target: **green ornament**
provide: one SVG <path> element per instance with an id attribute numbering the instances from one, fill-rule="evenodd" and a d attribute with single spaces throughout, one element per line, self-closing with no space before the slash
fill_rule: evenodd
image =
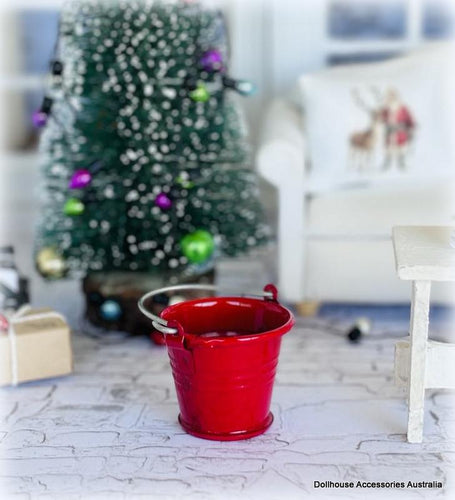
<path id="1" fill-rule="evenodd" d="M 191 99 L 197 102 L 205 102 L 209 100 L 210 96 L 210 95 L 206 87 L 203 83 L 198 83 L 196 89 L 192 90 L 189 95 Z"/>
<path id="2" fill-rule="evenodd" d="M 178 183 L 181 187 L 185 189 L 189 189 L 193 188 L 195 184 L 187 178 L 186 178 L 181 175 L 176 178 L 176 183 Z"/>
<path id="3" fill-rule="evenodd" d="M 69 198 L 66 202 L 63 209 L 65 215 L 73 216 L 77 216 L 82 214 L 84 212 L 85 208 L 85 207 L 84 203 L 80 200 L 76 198 Z"/>
<path id="4" fill-rule="evenodd" d="M 205 230 L 197 230 L 191 233 L 190 233 L 183 237 L 180 243 L 183 255 L 192 263 L 201 263 L 207 260 L 212 254 L 214 250 L 214 240 L 211 234 Z"/>

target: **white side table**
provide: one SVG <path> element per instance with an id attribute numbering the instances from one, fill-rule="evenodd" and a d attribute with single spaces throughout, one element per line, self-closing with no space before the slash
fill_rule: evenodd
<path id="1" fill-rule="evenodd" d="M 393 228 L 393 241 L 397 274 L 400 279 L 412 281 L 411 313 L 410 322 L 410 340 L 401 341 L 396 344 L 395 359 L 395 380 L 398 385 L 406 385 L 408 389 L 408 424 L 407 437 L 409 442 L 418 443 L 422 441 L 423 434 L 424 400 L 426 388 L 455 388 L 455 344 L 441 343 L 428 340 L 429 312 L 431 281 L 455 281 L 455 249 L 450 246 L 451 233 L 455 228 L 443 226 L 402 226 Z"/>

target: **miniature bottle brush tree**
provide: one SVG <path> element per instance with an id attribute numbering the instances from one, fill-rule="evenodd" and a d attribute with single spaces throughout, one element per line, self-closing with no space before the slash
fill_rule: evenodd
<path id="1" fill-rule="evenodd" d="M 35 257 L 38 270 L 46 278 L 81 277 L 92 271 L 121 270 L 155 272 L 177 277 L 184 270 L 211 266 L 216 255 L 236 255 L 266 242 L 268 231 L 263 223 L 255 176 L 252 172 L 242 116 L 234 94 L 250 95 L 255 89 L 251 82 L 232 79 L 228 74 L 228 46 L 225 22 L 220 12 L 204 8 L 196 3 L 82 1 L 70 3 L 62 11 L 55 57 L 51 64 L 50 82 L 41 107 L 33 116 L 34 125 L 43 129 L 40 140 L 44 178 L 42 216 L 37 235 Z"/>

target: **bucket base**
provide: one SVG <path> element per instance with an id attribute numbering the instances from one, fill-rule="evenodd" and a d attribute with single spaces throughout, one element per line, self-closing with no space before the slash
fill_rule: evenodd
<path id="1" fill-rule="evenodd" d="M 267 417 L 260 427 L 253 430 L 245 431 L 237 431 L 230 433 L 219 434 L 207 432 L 208 433 L 201 432 L 194 429 L 182 420 L 180 413 L 178 417 L 179 423 L 186 432 L 196 437 L 204 439 L 219 441 L 231 441 L 248 439 L 259 435 L 265 432 L 271 425 L 274 419 L 273 415 L 270 411 Z"/>

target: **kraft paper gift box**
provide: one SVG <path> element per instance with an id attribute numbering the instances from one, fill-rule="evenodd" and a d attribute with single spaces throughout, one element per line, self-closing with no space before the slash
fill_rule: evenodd
<path id="1" fill-rule="evenodd" d="M 63 316 L 56 312 L 49 309 L 38 309 L 22 308 L 9 319 L 9 327 L 8 332 L 0 333 L 0 385 L 16 385 L 22 382 L 70 374 L 72 370 L 72 354 L 70 334 L 70 330 Z"/>

